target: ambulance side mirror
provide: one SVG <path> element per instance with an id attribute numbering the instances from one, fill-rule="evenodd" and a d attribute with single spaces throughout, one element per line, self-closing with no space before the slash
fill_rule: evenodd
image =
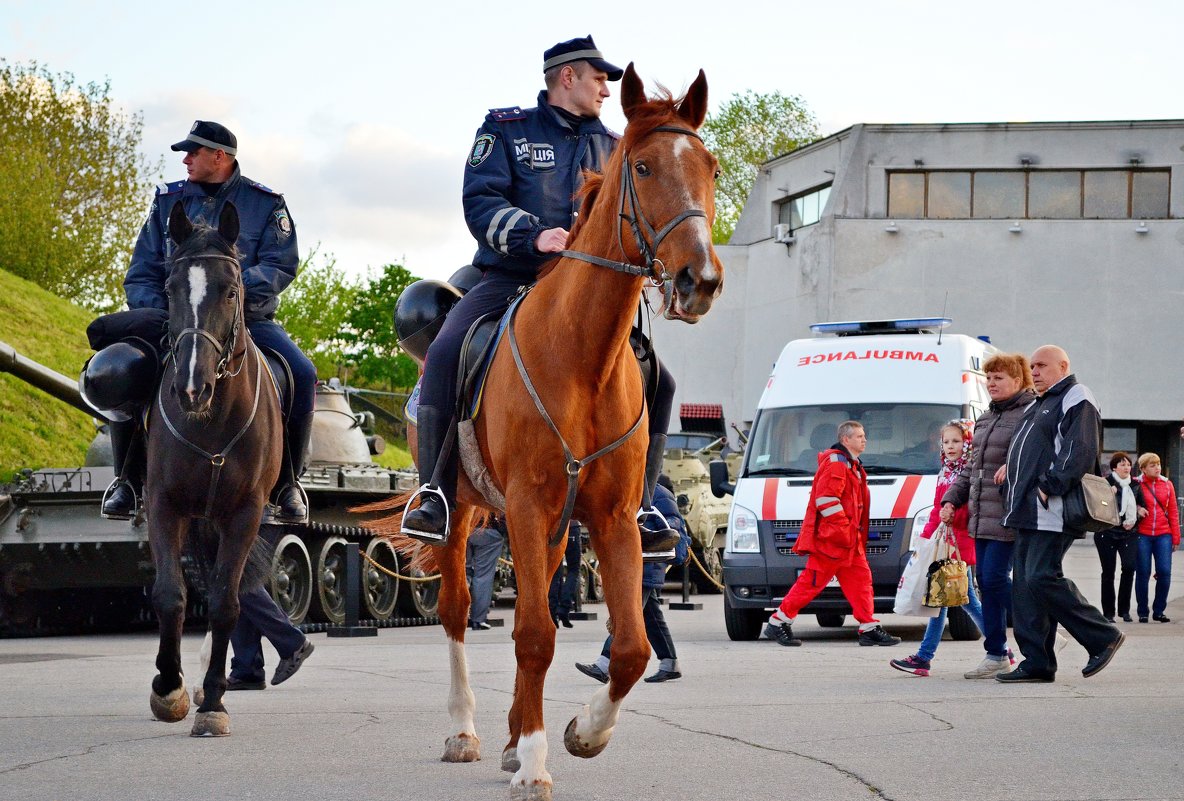
<path id="1" fill-rule="evenodd" d="M 712 460 L 709 464 L 710 485 L 713 495 L 718 498 L 733 494 L 735 489 L 735 484 L 729 482 L 728 470 L 726 463 L 722 460 Z"/>

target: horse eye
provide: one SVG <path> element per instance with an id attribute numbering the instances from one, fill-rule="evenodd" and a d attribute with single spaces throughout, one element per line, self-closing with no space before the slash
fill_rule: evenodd
<path id="1" fill-rule="evenodd" d="M 647 176 L 651 174 L 651 172 L 647 165 L 642 161 L 638 161 L 635 165 L 635 169 L 636 173 L 640 176 Z"/>
<path id="2" fill-rule="evenodd" d="M 232 301 L 236 300 L 238 296 L 238 293 L 236 289 L 231 289 L 228 293 L 227 300 Z"/>
<path id="3" fill-rule="evenodd" d="M 717 181 L 719 179 L 722 173 L 721 169 L 717 168 L 714 173 L 714 177 Z"/>

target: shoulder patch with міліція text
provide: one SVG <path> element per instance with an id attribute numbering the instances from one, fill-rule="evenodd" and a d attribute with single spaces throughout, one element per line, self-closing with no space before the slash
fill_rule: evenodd
<path id="1" fill-rule="evenodd" d="M 485 161 L 492 152 L 494 148 L 495 138 L 492 134 L 485 133 L 479 135 L 474 142 L 468 160 L 469 165 L 474 167 L 478 166 Z"/>

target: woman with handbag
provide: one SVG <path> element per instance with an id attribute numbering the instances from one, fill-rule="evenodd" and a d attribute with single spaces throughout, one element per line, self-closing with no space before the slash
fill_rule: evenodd
<path id="1" fill-rule="evenodd" d="M 1109 462 L 1111 472 L 1106 478 L 1114 490 L 1119 513 L 1120 526 L 1095 533 L 1094 540 L 1101 564 L 1101 594 L 1103 615 L 1108 622 L 1115 622 L 1116 614 L 1126 622 L 1131 622 L 1130 603 L 1136 565 L 1137 547 L 1137 535 L 1132 530 L 1147 513 L 1143 494 L 1132 480 L 1132 460 L 1126 452 L 1115 452 Z M 1116 597 L 1114 584 L 1116 563 L 1120 560 L 1121 568 L 1118 592 Z"/>
<path id="2" fill-rule="evenodd" d="M 1165 613 L 1171 578 L 1172 551 L 1179 546 L 1181 536 L 1176 495 L 1172 483 L 1163 477 L 1160 457 L 1153 453 L 1146 453 L 1139 457 L 1138 466 L 1141 472 L 1139 482 L 1147 512 L 1138 524 L 1137 557 L 1135 592 L 1140 623 L 1147 623 L 1150 610 L 1153 620 L 1164 623 L 1171 622 Z M 1149 583 L 1154 558 L 1156 586 L 1154 600 L 1149 610 L 1148 605 Z"/>
<path id="3" fill-rule="evenodd" d="M 933 509 L 926 525 L 920 536 L 926 540 L 934 536 L 952 537 L 955 543 L 950 550 L 951 558 L 961 558 L 971 570 L 975 562 L 975 547 L 967 529 L 969 514 L 966 506 L 957 511 L 948 524 L 940 519 L 941 500 L 946 493 L 971 463 L 974 422 L 969 420 L 955 420 L 942 427 L 939 433 L 942 466 L 938 478 Z M 941 640 L 947 617 L 947 607 L 942 607 L 938 615 L 929 620 L 924 637 L 917 653 L 903 659 L 890 660 L 890 664 L 894 669 L 920 676 L 929 676 L 932 661 Z M 981 630 L 984 626 L 981 606 L 971 578 L 968 587 L 968 601 L 964 607 Z"/>

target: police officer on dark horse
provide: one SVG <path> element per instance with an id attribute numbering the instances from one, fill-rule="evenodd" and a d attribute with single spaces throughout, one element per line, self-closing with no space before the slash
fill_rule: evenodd
<path id="1" fill-rule="evenodd" d="M 160 321 L 150 311 L 169 309 L 165 286 L 168 275 L 167 260 L 175 247 L 169 236 L 168 219 L 174 205 L 180 202 L 191 220 L 215 225 L 228 201 L 236 207 L 240 220 L 240 233 L 235 244 L 240 258 L 245 292 L 245 325 L 258 346 L 282 357 L 291 373 L 291 404 L 284 429 L 284 447 L 280 476 L 272 493 L 276 520 L 283 523 L 307 522 L 308 512 L 298 479 L 306 464 L 312 425 L 316 377 L 315 367 L 274 320 L 279 294 L 295 279 L 299 260 L 295 228 L 282 195 L 242 175 L 237 160 L 237 140 L 233 133 L 219 123 L 197 120 L 186 138 L 170 148 L 183 153 L 189 179 L 159 185 L 148 219 L 141 230 L 124 283 L 133 331 L 145 328 L 134 312 L 143 310 L 139 318 Z M 110 424 L 116 479 L 103 502 L 102 513 L 107 518 L 128 519 L 135 514 L 142 491 L 145 453 L 138 414 Z"/>
<path id="2" fill-rule="evenodd" d="M 466 221 L 479 246 L 473 264 L 484 272 L 479 282 L 453 306 L 427 353 L 417 417 L 418 469 L 425 482 L 417 493 L 420 503 L 403 517 L 403 534 L 437 546 L 447 540 L 449 514 L 456 504 L 457 455 L 447 444 L 454 439 L 457 371 L 463 342 L 470 326 L 481 316 L 505 310 L 520 288 L 534 284 L 539 268 L 564 250 L 578 211 L 577 191 L 582 184 L 582 170 L 602 171 L 619 138 L 600 122 L 601 104 L 610 94 L 608 83 L 620 80 L 624 70 L 606 61 L 590 36 L 562 42 L 543 52 L 545 89 L 539 93 L 537 107 L 525 109 L 515 107 L 492 110 L 478 131 L 464 170 L 463 203 Z M 645 499 L 651 499 L 661 467 L 674 391 L 673 377 L 656 361 L 656 388 L 650 395 Z M 644 554 L 650 559 L 672 556 L 678 535 L 653 506 L 638 513 Z"/>

